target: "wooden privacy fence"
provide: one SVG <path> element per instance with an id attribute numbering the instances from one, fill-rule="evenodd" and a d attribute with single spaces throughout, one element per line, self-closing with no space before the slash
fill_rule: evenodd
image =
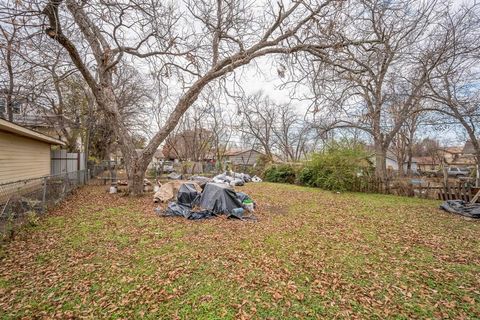
<path id="1" fill-rule="evenodd" d="M 471 187 L 463 183 L 459 183 L 456 185 L 452 186 L 448 184 L 440 189 L 437 194 L 439 200 L 461 200 L 465 201 L 470 202 L 477 193 L 480 188 Z"/>
<path id="2" fill-rule="evenodd" d="M 393 177 L 388 179 L 385 183 L 374 177 L 362 177 L 353 182 L 351 191 L 359 192 L 372 193 L 392 194 L 394 195 L 416 197 L 428 199 L 449 200 L 456 200 L 471 201 L 480 188 L 474 188 L 470 182 L 461 180 L 443 182 L 441 183 L 421 178 L 406 178 L 402 179 Z"/>

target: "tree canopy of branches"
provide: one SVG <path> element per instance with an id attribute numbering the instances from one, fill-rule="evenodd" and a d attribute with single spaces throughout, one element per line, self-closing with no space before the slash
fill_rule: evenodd
<path id="1" fill-rule="evenodd" d="M 269 161 L 271 161 L 275 153 L 279 153 L 284 160 L 289 161 L 298 161 L 306 156 L 310 149 L 315 133 L 312 128 L 311 123 L 302 117 L 293 104 L 289 103 L 277 103 L 272 100 L 261 91 L 249 96 L 242 96 L 237 99 L 237 106 L 240 117 L 238 130 L 243 133 L 243 141 L 250 141 L 250 147 L 254 148 L 258 146 L 264 151 Z"/>
<path id="2" fill-rule="evenodd" d="M 198 98 L 203 89 L 211 82 L 227 76 L 237 69 L 248 64 L 256 58 L 273 54 L 287 54 L 304 50 L 320 53 L 329 48 L 342 47 L 353 43 L 345 38 L 331 35 L 318 36 L 312 41 L 308 35 L 329 23 L 333 12 L 341 8 L 337 1 L 329 0 L 321 2 L 298 1 L 286 5 L 280 2 L 274 5 L 267 3 L 262 9 L 254 3 L 246 1 L 188 1 L 182 6 L 157 0 L 129 2 L 113 1 L 109 2 L 97 1 L 51 0 L 46 2 L 27 1 L 18 3 L 7 10 L 12 15 L 29 19 L 28 30 L 40 29 L 66 53 L 90 89 L 98 106 L 115 135 L 125 161 L 131 194 L 142 193 L 144 172 L 158 147 L 175 127 L 184 113 Z M 138 66 L 149 67 L 153 79 L 163 85 L 181 83 L 178 95 L 171 111 L 141 153 L 135 152 L 135 145 L 132 133 L 123 121 L 118 95 L 115 91 L 115 75 L 124 68 L 125 63 L 133 63 Z M 47 41 L 38 35 L 38 41 Z"/>
<path id="3" fill-rule="evenodd" d="M 431 109 L 445 115 L 458 122 L 464 129 L 474 149 L 477 168 L 477 186 L 480 185 L 480 141 L 478 137 L 480 130 L 479 124 L 480 116 L 480 72 L 479 68 L 480 62 L 480 21 L 479 4 L 469 7 L 463 7 L 457 12 L 447 12 L 443 18 L 438 30 L 437 40 L 432 46 L 431 50 L 433 58 L 441 61 L 428 76 L 426 97 L 432 102 Z"/>
<path id="4" fill-rule="evenodd" d="M 436 2 L 421 2 L 409 0 L 389 2 L 374 0 L 375 1 L 360 1 L 355 26 L 360 32 L 371 36 L 374 41 L 357 46 L 345 47 L 316 65 L 310 75 L 318 101 L 315 110 L 321 117 L 327 116 L 329 121 L 324 122 L 324 130 L 344 128 L 356 128 L 362 130 L 371 136 L 375 148 L 376 164 L 376 176 L 384 179 L 386 175 L 386 153 L 396 135 L 412 114 L 419 111 L 419 101 L 429 73 L 435 66 L 437 62 L 429 57 L 425 51 L 432 21 L 438 16 Z"/>
<path id="5" fill-rule="evenodd" d="M 463 127 L 473 144 L 480 165 L 480 145 L 478 141 L 479 92 L 478 87 L 479 31 L 479 5 L 453 7 L 440 1 L 326 0 L 273 1 L 259 2 L 243 0 L 186 0 L 181 3 L 156 0 L 122 1 L 38 0 L 12 1 L 0 3 L 1 78 L 7 116 L 12 119 L 14 101 L 24 94 L 40 110 L 56 115 L 56 128 L 66 139 L 72 151 L 79 138 L 97 157 L 108 157 L 113 148 L 120 148 L 125 162 L 130 194 L 142 194 L 145 170 L 161 144 L 172 152 L 179 147 L 182 134 L 188 136 L 189 154 L 178 150 L 174 157 L 200 159 L 209 151 L 220 161 L 234 131 L 241 132 L 244 143 L 263 149 L 270 160 L 277 154 L 287 161 L 297 161 L 304 158 L 314 147 L 319 139 L 339 131 L 367 137 L 374 145 L 377 177 L 386 178 L 386 153 L 393 146 L 400 162 L 411 163 L 416 132 L 426 112 L 431 112 L 452 118 Z M 306 85 L 311 92 L 312 107 L 306 112 L 301 112 L 295 102 L 278 103 L 261 94 L 246 95 L 238 79 L 247 71 L 260 69 L 259 62 L 278 63 L 277 73 L 287 84 Z M 139 136 L 148 137 L 138 153 Z M 238 115 L 229 112 L 229 103 L 237 107 Z"/>

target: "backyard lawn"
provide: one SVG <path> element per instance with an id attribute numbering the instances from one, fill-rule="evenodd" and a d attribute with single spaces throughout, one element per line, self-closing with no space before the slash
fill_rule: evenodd
<path id="1" fill-rule="evenodd" d="M 278 319 L 299 318 L 397 318 L 480 318 L 480 221 L 472 221 L 440 211 L 436 201 L 367 194 L 337 194 L 320 190 L 281 184 L 251 183 L 239 189 L 251 195 L 258 202 L 257 223 L 219 218 L 201 221 L 190 221 L 179 218 L 164 218 L 154 215 L 151 195 L 135 199 L 107 194 L 102 187 L 84 187 L 35 226 L 23 230 L 0 250 L 0 318 L 42 317 L 73 318 L 179 318 L 183 319 L 266 318 Z"/>

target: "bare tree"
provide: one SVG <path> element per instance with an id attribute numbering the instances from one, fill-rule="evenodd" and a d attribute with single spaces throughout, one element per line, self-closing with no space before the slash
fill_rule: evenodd
<path id="1" fill-rule="evenodd" d="M 129 188 L 132 194 L 141 194 L 143 187 L 143 179 L 146 168 L 157 148 L 175 127 L 183 114 L 194 103 L 205 86 L 213 80 L 226 76 L 234 70 L 248 64 L 256 58 L 270 54 L 292 53 L 307 49 L 311 52 L 322 52 L 329 47 L 341 47 L 353 43 L 344 39 L 324 38 L 321 42 L 309 43 L 299 37 L 312 21 L 316 24 L 327 23 L 332 10 L 336 9 L 332 0 L 321 3 L 293 2 L 288 8 L 279 3 L 277 8 L 271 7 L 261 10 L 250 3 L 241 1 L 225 2 L 196 1 L 185 4 L 187 11 L 181 12 L 172 5 L 165 5 L 160 1 L 112 2 L 90 2 L 49 0 L 41 10 L 47 21 L 46 34 L 64 48 L 92 91 L 96 101 L 115 133 L 124 157 L 129 180 Z M 122 121 L 113 80 L 114 73 L 128 55 L 138 63 L 139 59 L 149 59 L 152 66 L 159 67 L 154 76 L 165 82 L 174 76 L 187 83 L 168 118 L 140 154 L 136 153 L 132 134 Z M 182 34 L 177 26 L 179 20 L 188 21 L 193 19 L 192 35 Z M 87 48 L 88 56 L 80 55 L 80 48 Z"/>
<path id="2" fill-rule="evenodd" d="M 211 140 L 211 144 L 213 155 L 218 167 L 217 169 L 222 170 L 222 163 L 229 144 L 234 133 L 234 117 L 231 108 L 229 108 L 230 101 L 229 96 L 214 86 L 209 86 L 204 92 L 201 97 L 201 102 L 199 103 L 205 104 L 206 116 L 206 126 L 212 133 Z"/>
<path id="3" fill-rule="evenodd" d="M 6 118 L 10 121 L 14 121 L 14 111 L 18 112 L 19 106 L 29 99 L 28 94 L 30 90 L 32 77 L 31 66 L 24 63 L 22 57 L 24 48 L 23 43 L 25 40 L 21 32 L 22 27 L 22 20 L 14 16 L 10 16 L 0 20 L 0 55 L 1 59 L 0 66 L 2 70 L 0 78 L 0 94 L 5 110 Z"/>
<path id="4" fill-rule="evenodd" d="M 275 144 L 280 151 L 286 161 L 299 161 L 303 156 L 303 159 L 308 151 L 308 142 L 315 139 L 311 135 L 315 133 L 311 125 L 311 123 L 297 113 L 295 106 L 290 103 L 285 103 L 283 104 L 274 104 L 277 114 L 274 122 L 273 131 L 276 143 Z"/>
<path id="5" fill-rule="evenodd" d="M 412 174 L 413 148 L 415 143 L 416 133 L 418 128 L 420 113 L 414 113 L 409 118 L 405 120 L 403 125 L 397 133 L 392 140 L 392 146 L 399 166 L 399 170 L 402 175 L 407 175 Z"/>
<path id="6" fill-rule="evenodd" d="M 369 36 L 372 41 L 359 46 L 345 47 L 337 51 L 336 55 L 331 54 L 328 59 L 321 59 L 322 63 L 316 65 L 314 73 L 310 77 L 318 100 L 314 111 L 330 121 L 324 121 L 324 130 L 347 128 L 354 128 L 362 130 L 371 136 L 375 148 L 376 176 L 382 179 L 386 178 L 386 154 L 394 138 L 412 114 L 419 111 L 419 101 L 425 86 L 426 80 L 436 61 L 426 56 L 422 49 L 426 43 L 436 12 L 435 2 L 421 2 L 409 0 L 390 2 L 375 0 L 373 1 L 360 1 L 357 23 L 352 23 L 365 37 Z"/>
<path id="7" fill-rule="evenodd" d="M 185 160 L 200 161 L 205 159 L 207 155 L 212 149 L 212 142 L 214 138 L 213 133 L 208 127 L 207 121 L 208 111 L 205 107 L 197 105 L 193 105 L 183 116 L 178 126 L 166 140 L 163 148 L 163 152 L 166 157 L 176 159 Z"/>
<path id="8" fill-rule="evenodd" d="M 247 136 L 253 139 L 252 144 L 254 145 L 258 143 L 262 148 L 266 155 L 268 160 L 273 161 L 273 152 L 275 141 L 274 129 L 276 120 L 278 115 L 277 112 L 276 104 L 261 92 L 256 92 L 258 93 L 248 96 L 243 96 L 237 99 L 237 109 L 241 117 L 241 121 L 238 130 Z"/>
<path id="9" fill-rule="evenodd" d="M 472 6 L 460 8 L 457 12 L 447 12 L 438 29 L 437 41 L 432 49 L 433 55 L 442 61 L 428 77 L 428 96 L 434 104 L 431 110 L 439 112 L 450 117 L 459 123 L 464 129 L 474 149 L 477 171 L 476 185 L 480 186 L 480 142 L 478 138 L 480 131 L 479 125 L 480 115 L 480 91 L 477 86 L 480 76 L 478 68 L 480 61 L 480 4 L 473 4 Z"/>

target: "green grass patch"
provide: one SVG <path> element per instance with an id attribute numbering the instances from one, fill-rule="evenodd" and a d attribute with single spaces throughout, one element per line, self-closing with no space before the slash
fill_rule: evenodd
<path id="1" fill-rule="evenodd" d="M 150 196 L 139 198 L 127 198 L 106 194 L 101 187 L 84 188 L 34 228 L 27 229 L 15 239 L 1 247 L 0 280 L 0 318 L 32 318 L 41 315 L 46 317 L 129 318 L 235 319 L 242 318 L 340 318 L 399 319 L 422 318 L 476 318 L 480 313 L 479 280 L 480 270 L 480 223 L 440 212 L 436 201 L 370 194 L 350 193 L 337 193 L 290 185 L 263 183 L 252 183 L 240 189 L 251 195 L 258 204 L 256 223 L 217 218 L 205 221 L 189 221 L 179 218 L 160 218 L 154 214 Z"/>

